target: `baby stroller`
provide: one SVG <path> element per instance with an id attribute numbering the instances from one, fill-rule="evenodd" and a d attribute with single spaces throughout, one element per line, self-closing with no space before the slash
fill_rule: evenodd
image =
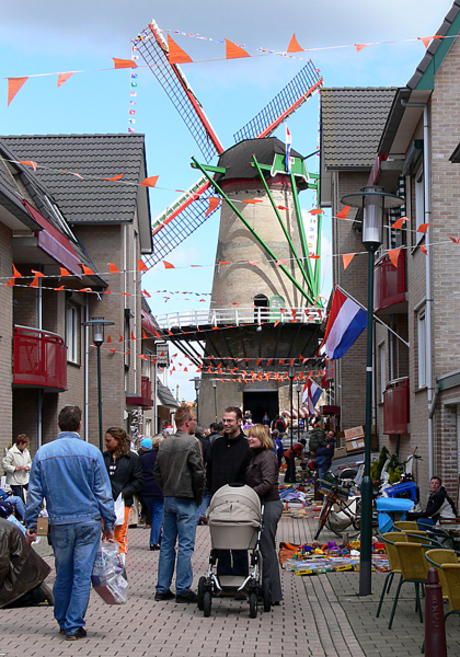
<path id="1" fill-rule="evenodd" d="M 198 599 L 198 608 L 203 611 L 205 617 L 210 617 L 212 597 L 232 597 L 243 594 L 249 599 L 249 613 L 251 618 L 256 618 L 259 599 L 263 602 L 264 611 L 271 611 L 271 592 L 262 586 L 262 555 L 260 551 L 260 539 L 263 526 L 263 506 L 258 495 L 249 486 L 232 484 L 221 487 L 213 496 L 207 511 L 208 525 L 211 537 L 211 548 L 207 576 L 203 576 L 199 579 L 197 595 Z M 250 550 L 248 576 L 220 575 L 213 571 L 217 561 L 217 550 Z"/>

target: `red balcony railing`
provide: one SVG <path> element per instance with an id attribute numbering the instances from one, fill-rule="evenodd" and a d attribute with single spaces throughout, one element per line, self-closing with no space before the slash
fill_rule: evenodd
<path id="1" fill-rule="evenodd" d="M 153 406 L 152 393 L 152 385 L 149 377 L 143 376 L 141 378 L 141 396 L 136 396 L 127 394 L 126 399 L 126 403 L 130 405 L 141 406 L 146 408 L 150 408 Z"/>
<path id="2" fill-rule="evenodd" d="M 63 339 L 58 335 L 47 331 L 21 326 L 14 326 L 13 345 L 13 382 L 16 386 L 49 388 L 56 392 L 67 390 L 67 348 Z"/>
<path id="3" fill-rule="evenodd" d="M 141 381 L 141 394 L 143 398 L 150 400 L 152 399 L 152 389 L 151 382 L 149 378 L 145 376 L 142 376 Z"/>
<path id="4" fill-rule="evenodd" d="M 406 301 L 406 284 L 405 261 L 405 251 L 401 250 L 399 254 L 397 267 L 394 266 L 387 254 L 381 257 L 375 267 L 374 274 L 374 310 L 378 311 L 394 305 L 402 303 Z M 396 310 L 393 307 L 392 311 Z"/>
<path id="5" fill-rule="evenodd" d="M 383 423 L 384 425 L 383 434 L 399 434 L 408 433 L 408 427 L 410 419 L 409 410 L 409 379 L 405 377 L 390 382 L 383 394 L 383 414 L 384 418 Z"/>

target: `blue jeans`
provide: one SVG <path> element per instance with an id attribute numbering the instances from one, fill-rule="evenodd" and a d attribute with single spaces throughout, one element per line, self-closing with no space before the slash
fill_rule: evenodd
<path id="1" fill-rule="evenodd" d="M 168 591 L 171 585 L 174 570 L 176 554 L 175 545 L 177 537 L 178 543 L 176 574 L 176 595 L 185 593 L 189 590 L 193 580 L 191 557 L 194 550 L 198 508 L 193 498 L 164 497 L 163 532 L 159 562 L 158 579 L 156 589 L 157 593 L 164 593 Z"/>
<path id="2" fill-rule="evenodd" d="M 21 497 L 16 495 L 11 495 L 5 500 L 13 505 L 15 512 L 16 517 L 17 516 L 18 520 L 23 521 L 25 516 L 25 506 L 23 501 Z"/>
<path id="3" fill-rule="evenodd" d="M 149 511 L 151 520 L 150 545 L 156 545 L 160 543 L 161 532 L 163 520 L 163 511 L 164 501 L 162 497 L 154 496 L 144 496 L 143 499 Z"/>
<path id="4" fill-rule="evenodd" d="M 99 545 L 101 532 L 101 521 L 93 521 L 81 524 L 51 525 L 50 529 L 52 545 L 55 557 L 56 577 L 53 590 L 55 600 L 54 609 L 54 615 L 60 627 L 67 635 L 72 634 L 85 625 L 84 618 L 89 601 L 91 585 L 91 575 L 96 553 Z"/>
<path id="5" fill-rule="evenodd" d="M 206 511 L 209 505 L 211 497 L 210 493 L 208 489 L 206 489 L 204 494 L 203 499 L 198 511 L 198 516 L 204 518 L 206 515 Z"/>

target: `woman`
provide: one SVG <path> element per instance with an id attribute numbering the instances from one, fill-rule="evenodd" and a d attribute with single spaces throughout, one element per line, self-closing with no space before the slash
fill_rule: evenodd
<path id="1" fill-rule="evenodd" d="M 19 497 L 25 502 L 24 490 L 27 490 L 30 474 L 30 469 L 32 462 L 31 456 L 28 448 L 29 440 L 26 434 L 20 434 L 15 438 L 13 446 L 8 451 L 2 462 L 3 467 L 6 473 L 6 482 L 10 485 L 13 495 Z"/>
<path id="2" fill-rule="evenodd" d="M 161 532 L 162 528 L 164 499 L 163 494 L 153 476 L 153 470 L 158 453 L 159 445 L 163 438 L 161 434 L 154 437 L 154 439 L 146 438 L 141 442 L 141 446 L 147 449 L 141 453 L 140 458 L 143 474 L 144 481 L 141 494 L 150 514 L 151 524 L 150 539 L 149 543 L 151 552 L 160 549 Z"/>
<path id="3" fill-rule="evenodd" d="M 105 443 L 108 450 L 103 453 L 104 461 L 111 481 L 113 498 L 115 501 L 121 492 L 125 506 L 124 524 L 115 526 L 115 541 L 119 543 L 119 551 L 126 556 L 128 549 L 128 543 L 127 536 L 130 514 L 133 503 L 133 496 L 141 491 L 143 483 L 143 477 L 141 464 L 139 456 L 130 450 L 130 439 L 126 432 L 120 427 L 110 427 L 105 434 Z"/>
<path id="4" fill-rule="evenodd" d="M 270 437 L 268 428 L 260 424 L 256 424 L 249 429 L 248 444 L 253 457 L 246 471 L 246 483 L 254 489 L 261 499 L 264 505 L 264 526 L 260 546 L 263 558 L 263 582 L 270 590 L 273 604 L 278 605 L 282 599 L 282 594 L 279 569 L 276 548 L 276 535 L 277 527 L 283 508 L 279 495 L 278 484 L 278 467 L 276 455 L 272 452 L 273 443 Z"/>

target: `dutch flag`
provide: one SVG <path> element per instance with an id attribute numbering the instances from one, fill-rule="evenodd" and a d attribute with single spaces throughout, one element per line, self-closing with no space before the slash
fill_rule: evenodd
<path id="1" fill-rule="evenodd" d="M 324 390 L 309 377 L 304 386 L 302 394 L 302 403 L 308 405 L 308 409 L 309 415 L 314 415 L 315 407 L 323 391 Z"/>
<path id="2" fill-rule="evenodd" d="M 336 288 L 332 300 L 331 309 L 326 327 L 325 336 L 322 344 L 320 350 L 330 358 L 334 360 L 341 358 L 354 343 L 367 325 L 367 312 L 363 309 L 340 290 Z"/>

